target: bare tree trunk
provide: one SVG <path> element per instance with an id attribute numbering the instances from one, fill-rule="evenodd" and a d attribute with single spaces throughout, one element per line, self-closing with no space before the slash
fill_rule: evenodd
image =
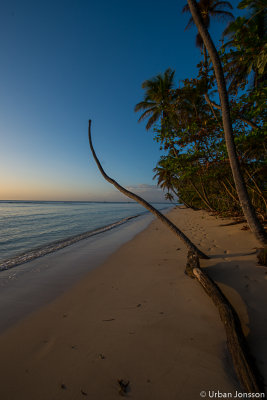
<path id="1" fill-rule="evenodd" d="M 187 202 L 186 203 L 182 197 L 178 197 L 180 196 L 173 190 L 173 191 L 175 194 L 184 205 L 188 208 L 192 208 Z"/>
<path id="2" fill-rule="evenodd" d="M 238 200 L 231 192 L 227 187 L 227 186 L 224 181 L 221 180 L 221 182 L 224 187 L 226 191 L 230 196 L 238 205 L 240 204 Z"/>
<path id="3" fill-rule="evenodd" d="M 210 211 L 214 211 L 212 207 L 210 205 L 208 201 L 206 201 L 204 197 L 194 183 L 191 180 L 191 183 L 196 192 L 201 200 L 202 200 L 205 205 L 206 203 L 206 205 Z"/>
<path id="4" fill-rule="evenodd" d="M 103 169 L 97 157 L 93 147 L 91 136 L 91 120 L 89 120 L 88 133 L 90 148 L 96 163 L 102 175 L 108 182 L 112 184 L 121 192 L 128 197 L 136 201 L 144 207 L 158 218 L 185 243 L 186 246 L 194 252 L 201 258 L 208 259 L 209 257 L 199 250 L 190 240 L 184 233 L 179 230 L 177 226 L 173 224 L 170 220 L 161 213 L 145 200 L 139 196 L 129 191 L 116 182 L 116 181 L 107 175 Z"/>
<path id="5" fill-rule="evenodd" d="M 241 206 L 245 217 L 251 230 L 261 244 L 267 244 L 267 234 L 257 217 L 248 194 L 238 159 L 235 145 L 230 113 L 229 101 L 222 67 L 219 56 L 210 35 L 203 22 L 202 17 L 197 4 L 195 0 L 187 0 L 193 19 L 196 25 L 211 59 L 213 66 L 217 83 L 221 106 L 224 131 L 227 150 L 234 180 Z"/>
<path id="6" fill-rule="evenodd" d="M 253 183 L 256 188 L 256 191 L 258 194 L 262 199 L 265 205 L 265 209 L 267 210 L 267 204 L 265 196 L 264 197 L 263 193 L 257 184 L 255 180 L 252 175 L 251 175 L 247 169 L 245 169 L 245 171 L 250 179 Z"/>

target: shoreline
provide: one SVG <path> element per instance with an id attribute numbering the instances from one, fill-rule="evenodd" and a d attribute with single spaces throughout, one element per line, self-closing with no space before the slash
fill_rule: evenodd
<path id="1" fill-rule="evenodd" d="M 0 271 L 4 270 L 58 250 L 86 238 L 117 226 L 139 216 L 149 213 L 144 208 L 135 202 L 119 204 L 121 203 L 85 202 L 23 202 L 19 201 L 10 207 L 8 202 L 4 201 L 0 202 L 1 214 L 1 232 Z M 164 212 L 172 207 L 171 203 L 157 206 Z M 24 204 L 27 205 L 24 211 Z"/>
<path id="2" fill-rule="evenodd" d="M 138 214 L 123 218 L 107 225 L 101 226 L 92 230 L 87 231 L 72 235 L 65 238 L 56 240 L 51 242 L 45 243 L 43 245 L 31 248 L 28 250 L 14 255 L 6 258 L 0 259 L 0 273 L 5 270 L 15 267 L 28 262 L 37 258 L 41 257 L 59 250 L 63 248 L 71 245 L 81 240 L 87 239 L 92 236 L 100 234 L 117 227 L 133 219 L 140 217 L 144 215 L 149 215 L 149 211 L 143 211 Z M 168 211 L 175 206 L 168 206 L 160 211 L 164 212 L 168 212 Z M 31 203 L 29 200 L 27 203 Z M 62 203 L 61 201 L 56 203 Z M 116 202 L 111 204 L 117 204 Z M 44 202 L 47 203 L 52 203 L 50 202 Z"/>
<path id="3" fill-rule="evenodd" d="M 0 270 L 0 334 L 23 318 L 54 300 L 68 290 L 85 276 L 89 272 L 98 267 L 113 253 L 143 230 L 150 224 L 154 217 L 148 213 L 130 219 L 125 223 L 116 225 L 112 228 L 82 239 L 56 250 L 34 258 L 9 268 Z"/>
<path id="4" fill-rule="evenodd" d="M 118 221 L 111 224 L 100 227 L 94 230 L 85 232 L 59 240 L 34 248 L 20 254 L 1 260 L 0 261 L 0 273 L 5 270 L 9 270 L 14 267 L 21 265 L 33 260 L 51 253 L 55 252 L 80 241 L 88 238 L 105 232 L 120 226 L 125 223 L 129 221 L 142 215 L 140 214 L 124 218 Z"/>
<path id="5" fill-rule="evenodd" d="M 185 246 L 157 220 L 153 220 L 148 227 L 121 246 L 100 265 L 87 273 L 68 290 L 49 304 L 39 309 L 0 335 L 0 348 L 2 359 L 0 370 L 3 384 L 0 388 L 0 395 L 11 400 L 28 400 L 53 398 L 58 400 L 79 398 L 116 399 L 119 395 L 118 379 L 129 380 L 129 398 L 141 400 L 173 400 L 179 398 L 186 400 L 197 399 L 201 391 L 218 391 L 228 393 L 241 392 L 227 355 L 224 330 L 216 309 L 197 282 L 188 278 L 184 273 L 187 252 Z M 252 254 L 256 244 L 250 232 L 240 230 L 240 226 L 219 226 L 222 221 L 204 212 L 177 208 L 167 214 L 192 240 L 211 256 L 211 260 L 203 260 L 202 265 L 221 288 L 238 313 L 250 347 L 262 375 L 267 379 L 267 322 L 264 310 L 267 298 L 267 282 L 265 268 L 256 265 L 256 255 Z"/>

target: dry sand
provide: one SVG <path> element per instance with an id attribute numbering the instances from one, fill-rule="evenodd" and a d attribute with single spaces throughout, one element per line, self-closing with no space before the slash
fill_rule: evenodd
<path id="1" fill-rule="evenodd" d="M 158 221 L 153 221 L 149 227 L 125 244 L 102 265 L 89 273 L 63 295 L 7 330 L 0 337 L 1 370 L 0 398 L 4 400 L 44 400 L 79 399 L 110 400 L 120 398 L 118 379 L 130 380 L 127 398 L 139 400 L 189 400 L 200 399 L 200 391 L 217 391 L 235 394 L 240 389 L 227 354 L 224 329 L 215 307 L 198 283 L 185 275 L 186 247 Z M 219 284 L 238 312 L 260 371 L 267 382 L 267 318 L 266 314 L 267 286 L 266 268 L 257 265 L 255 251 L 257 244 L 250 232 L 241 230 L 242 225 L 219 226 L 231 221 L 218 219 L 204 212 L 180 208 L 170 211 L 169 216 L 200 248 L 211 256 L 210 260 L 201 261 L 201 266 L 207 267 L 209 275 Z"/>

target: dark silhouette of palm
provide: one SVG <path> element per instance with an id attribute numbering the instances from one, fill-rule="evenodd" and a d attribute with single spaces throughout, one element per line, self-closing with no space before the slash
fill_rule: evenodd
<path id="1" fill-rule="evenodd" d="M 230 83 L 230 89 L 234 88 L 234 89 L 245 83 L 251 73 L 253 76 L 253 86 L 256 87 L 266 79 L 266 57 L 267 51 L 266 47 L 267 31 L 265 28 L 267 19 L 266 1 L 262 0 L 251 0 L 242 6 L 242 1 L 239 5 L 239 8 L 246 8 L 249 10 L 249 14 L 245 17 L 239 17 L 233 22 L 231 22 L 224 32 L 224 36 L 230 37 L 230 39 L 224 46 L 224 48 L 232 48 L 232 51 L 227 54 L 227 62 L 225 66 L 227 74 L 227 79 Z"/>
<path id="2" fill-rule="evenodd" d="M 215 19 L 227 21 L 228 20 L 233 20 L 234 18 L 233 14 L 229 11 L 222 9 L 223 8 L 234 9 L 229 1 L 204 0 L 199 0 L 198 5 L 203 21 L 206 28 L 209 28 L 210 22 L 211 17 Z M 197 47 L 203 47 L 203 41 L 201 35 L 198 33 L 196 37 L 196 43 Z M 193 17 L 191 17 L 185 29 L 186 30 L 190 28 L 194 23 Z M 182 12 L 190 12 L 188 4 L 183 7 Z"/>
<path id="3" fill-rule="evenodd" d="M 178 180 L 176 175 L 173 169 L 168 164 L 168 159 L 164 158 L 158 162 L 157 166 L 152 170 L 157 173 L 154 175 L 153 179 L 157 179 L 158 181 L 157 185 L 164 190 L 167 190 L 168 194 L 171 191 L 175 193 L 176 197 L 178 194 L 175 189 L 178 183 Z"/>
<path id="4" fill-rule="evenodd" d="M 153 78 L 149 80 L 143 81 L 142 87 L 145 91 L 145 95 L 144 100 L 138 103 L 135 107 L 135 112 L 144 111 L 138 120 L 139 122 L 147 118 L 148 118 L 146 129 L 148 130 L 162 117 L 167 106 L 170 104 L 171 98 L 170 92 L 173 87 L 174 83 L 174 71 L 169 68 L 163 73 L 165 74 L 160 74 Z"/>

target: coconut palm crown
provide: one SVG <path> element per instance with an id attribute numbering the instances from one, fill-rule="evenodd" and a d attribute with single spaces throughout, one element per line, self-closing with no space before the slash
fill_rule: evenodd
<path id="1" fill-rule="evenodd" d="M 229 1 L 205 0 L 198 1 L 198 6 L 200 10 L 203 21 L 206 28 L 209 28 L 210 24 L 210 17 L 220 20 L 232 20 L 235 18 L 231 12 L 222 8 L 234 9 Z M 203 46 L 203 41 L 201 35 L 198 33 L 196 37 L 196 46 L 202 48 Z M 186 30 L 190 28 L 194 23 L 193 17 L 191 17 L 185 29 Z M 183 8 L 181 12 L 191 12 L 187 3 Z"/>
<path id="2" fill-rule="evenodd" d="M 160 120 L 163 115 L 167 105 L 170 104 L 171 98 L 171 90 L 174 84 L 174 77 L 175 71 L 169 68 L 163 73 L 165 74 L 160 74 L 153 78 L 149 80 L 143 81 L 142 87 L 145 91 L 144 100 L 138 103 L 135 107 L 135 112 L 144 111 L 138 120 L 139 122 L 147 118 L 149 119 L 146 125 L 146 129 L 149 130 L 156 122 Z"/>

